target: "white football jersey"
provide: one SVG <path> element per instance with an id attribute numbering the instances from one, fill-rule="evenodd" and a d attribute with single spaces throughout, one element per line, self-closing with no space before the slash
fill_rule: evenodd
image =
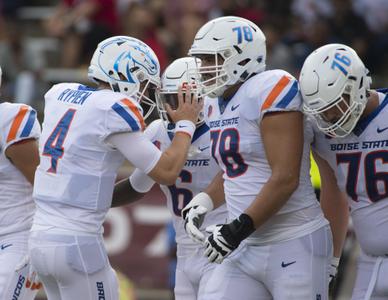
<path id="1" fill-rule="evenodd" d="M 29 106 L 21 104 L 6 103 L 0 103 L 0 148 L 1 152 L 0 157 L 0 235 L 3 235 L 30 229 L 32 222 L 32 218 L 35 208 L 32 197 L 32 186 L 24 176 L 11 162 L 5 155 L 6 149 L 11 145 L 26 139 L 38 139 L 40 134 L 40 125 L 36 118 L 36 111 Z"/>
<path id="2" fill-rule="evenodd" d="M 360 120 L 351 134 L 343 138 L 331 138 L 326 136 L 314 125 L 315 135 L 314 150 L 329 163 L 336 175 L 339 187 L 347 193 L 353 222 L 357 237 L 364 251 L 369 254 L 376 255 L 388 255 L 388 240 L 386 236 L 388 229 L 388 96 L 383 93 L 379 93 L 380 106 L 367 117 Z"/>
<path id="3" fill-rule="evenodd" d="M 175 184 L 170 186 L 161 185 L 161 188 L 167 199 L 167 205 L 173 217 L 173 221 L 176 234 L 176 240 L 179 245 L 195 244 L 186 233 L 184 229 L 184 221 L 181 215 L 181 211 L 195 195 L 204 190 L 210 183 L 214 177 L 220 170 L 213 158 L 212 160 L 210 149 L 210 135 L 209 128 L 205 123 L 197 128 L 193 136 L 192 143 L 187 160 Z M 146 128 L 145 133 L 152 142 L 163 151 L 169 147 L 173 137 L 173 133 L 166 130 L 162 120 L 155 120 Z M 208 225 L 223 224 L 227 221 L 227 213 L 225 205 L 222 206 L 206 214 L 203 224 L 200 229 L 205 229 Z"/>
<path id="4" fill-rule="evenodd" d="M 280 70 L 270 70 L 256 75 L 244 83 L 233 97 L 227 102 L 209 101 L 205 109 L 205 117 L 210 130 L 212 155 L 224 171 L 224 185 L 228 210 L 231 218 L 237 218 L 253 202 L 260 191 L 271 175 L 271 169 L 267 160 L 260 131 L 260 123 L 265 113 L 277 111 L 301 111 L 301 100 L 297 81 L 287 72 Z M 249 239 L 254 239 L 255 243 L 262 244 L 275 241 L 281 241 L 301 236 L 310 233 L 328 222 L 324 219 L 311 184 L 309 173 L 310 165 L 310 144 L 312 140 L 312 129 L 306 126 L 300 181 L 299 186 L 279 212 L 271 218 L 251 235 Z"/>
<path id="5" fill-rule="evenodd" d="M 53 229 L 57 232 L 64 231 L 91 233 L 102 233 L 102 224 L 106 214 L 111 205 L 111 201 L 116 174 L 125 157 L 105 141 L 108 136 L 114 133 L 125 132 L 134 132 L 143 130 L 144 122 L 140 105 L 123 94 L 117 93 L 107 89 L 99 91 L 77 83 L 61 83 L 53 86 L 45 95 L 45 104 L 43 128 L 39 146 L 41 161 L 36 173 L 34 188 L 34 197 L 37 207 L 32 230 L 42 230 Z"/>

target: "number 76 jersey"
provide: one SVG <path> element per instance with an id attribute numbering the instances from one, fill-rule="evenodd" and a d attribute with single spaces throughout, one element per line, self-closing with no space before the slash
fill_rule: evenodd
<path id="1" fill-rule="evenodd" d="M 343 138 L 328 138 L 315 126 L 315 141 L 313 145 L 314 150 L 324 159 L 328 162 L 335 173 L 339 187 L 348 194 L 348 201 L 351 211 L 354 228 L 362 249 L 368 254 L 377 255 L 388 255 L 388 240 L 386 236 L 388 229 L 388 94 L 386 89 L 379 93 L 379 106 L 370 114 L 359 121 L 351 134 Z"/>

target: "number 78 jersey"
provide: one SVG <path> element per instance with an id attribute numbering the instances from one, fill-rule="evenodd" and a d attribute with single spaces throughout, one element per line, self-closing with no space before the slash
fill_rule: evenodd
<path id="1" fill-rule="evenodd" d="M 212 155 L 224 171 L 224 183 L 227 205 L 232 218 L 238 217 L 254 200 L 271 175 L 271 169 L 267 160 L 260 130 L 260 123 L 265 113 L 287 111 L 301 111 L 301 100 L 297 81 L 287 72 L 280 70 L 272 70 L 263 72 L 251 78 L 242 85 L 234 96 L 227 102 L 208 101 L 205 110 L 206 122 L 210 128 Z M 300 210 L 307 207 L 318 206 L 314 192 L 310 182 L 309 171 L 310 162 L 309 157 L 310 143 L 312 139 L 312 129 L 310 135 L 305 137 L 304 151 L 302 161 L 300 184 L 298 188 L 278 213 L 278 215 Z M 259 235 L 258 231 L 252 235 Z"/>

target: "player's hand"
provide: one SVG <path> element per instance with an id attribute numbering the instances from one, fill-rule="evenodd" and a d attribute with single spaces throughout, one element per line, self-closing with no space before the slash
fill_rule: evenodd
<path id="1" fill-rule="evenodd" d="M 338 269 L 340 259 L 336 257 L 332 257 L 330 266 L 329 275 L 329 282 L 335 281 L 334 280 L 336 276 L 338 271 Z"/>
<path id="2" fill-rule="evenodd" d="M 205 242 L 205 236 L 199 229 L 203 223 L 204 217 L 208 210 L 206 207 L 199 205 L 193 206 L 186 206 L 182 211 L 182 216 L 184 219 L 184 227 L 186 232 L 191 239 L 195 242 L 202 244 Z"/>
<path id="3" fill-rule="evenodd" d="M 205 243 L 206 249 L 204 255 L 207 256 L 209 261 L 212 262 L 220 263 L 231 253 L 240 245 L 241 241 L 248 237 L 251 233 L 255 231 L 253 221 L 249 215 L 244 213 L 230 223 L 216 226 L 211 226 L 206 229 L 207 232 L 211 231 L 211 235 L 207 239 Z"/>
<path id="4" fill-rule="evenodd" d="M 184 91 L 181 85 L 178 89 L 178 106 L 176 110 L 173 110 L 167 102 L 165 105 L 166 110 L 173 122 L 176 123 L 181 120 L 188 120 L 196 124 L 200 113 L 203 107 L 203 98 L 198 99 L 197 95 L 191 91 L 191 85 L 186 85 Z"/>
<path id="5" fill-rule="evenodd" d="M 231 245 L 226 239 L 222 232 L 228 231 L 227 230 L 228 223 L 223 225 L 215 225 L 207 227 L 206 231 L 212 234 L 206 239 L 205 244 L 206 249 L 205 250 L 204 255 L 208 258 L 209 262 L 222 263 L 225 257 L 227 257 L 231 252 L 237 248 L 235 245 Z"/>

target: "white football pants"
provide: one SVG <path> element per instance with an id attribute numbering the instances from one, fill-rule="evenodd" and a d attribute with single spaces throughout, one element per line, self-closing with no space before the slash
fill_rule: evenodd
<path id="1" fill-rule="evenodd" d="M 103 242 L 102 236 L 84 236 L 47 234 L 49 233 L 39 232 L 32 232 L 29 241 L 29 253 L 32 265 L 42 282 L 49 300 L 72 300 L 76 299 L 89 300 L 118 300 L 118 282 L 115 271 L 111 268 Z"/>
<path id="2" fill-rule="evenodd" d="M 20 232 L 6 235 L 0 237 L 0 300 L 31 300 L 35 298 L 39 288 L 37 285 L 32 285 L 28 278 L 29 272 L 29 265 L 25 266 L 17 272 L 15 271 L 16 267 L 20 264 L 27 253 L 27 246 L 29 231 Z"/>
<path id="3" fill-rule="evenodd" d="M 332 255 L 332 234 L 328 225 L 305 236 L 291 240 L 263 246 L 249 244 L 245 242 L 221 264 L 216 266 L 209 281 L 207 282 L 204 293 L 199 300 L 234 300 L 238 299 L 251 300 L 328 300 L 329 268 Z"/>
<path id="4" fill-rule="evenodd" d="M 357 270 L 357 275 L 353 292 L 351 300 L 384 300 L 388 299 L 388 257 L 373 257 L 366 254 L 361 250 L 360 255 L 358 259 Z"/>
<path id="5" fill-rule="evenodd" d="M 197 245 L 185 246 L 178 245 L 177 252 L 177 262 L 174 293 L 175 295 L 175 300 L 198 300 L 204 292 L 204 288 L 212 273 L 216 265 L 209 262 L 205 256 L 203 255 L 205 248 Z"/>

